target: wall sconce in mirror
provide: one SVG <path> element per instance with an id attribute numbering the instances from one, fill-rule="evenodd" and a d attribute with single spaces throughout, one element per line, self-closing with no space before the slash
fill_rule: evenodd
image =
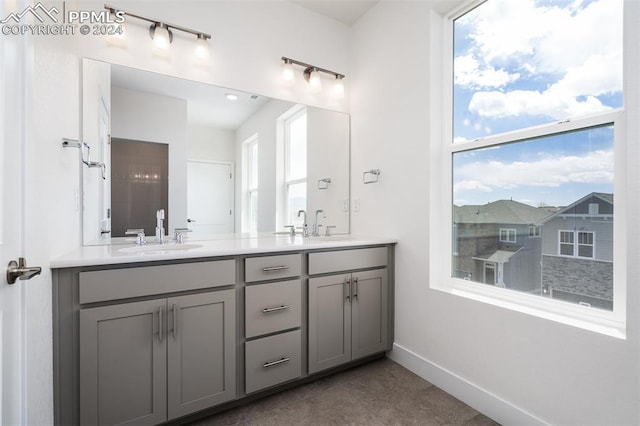
<path id="1" fill-rule="evenodd" d="M 318 189 L 320 190 L 324 190 L 328 189 L 329 185 L 331 182 L 331 178 L 324 178 L 318 180 Z"/>
<path id="2" fill-rule="evenodd" d="M 365 184 L 369 184 L 378 182 L 380 174 L 380 169 L 370 169 L 372 170 L 364 171 L 363 174 L 363 183 Z"/>
<path id="3" fill-rule="evenodd" d="M 318 93 L 322 91 L 322 82 L 320 76 L 320 72 L 334 76 L 334 94 L 338 97 L 343 98 L 345 93 L 344 82 L 345 75 L 336 72 L 299 61 L 286 57 L 282 57 L 282 78 L 285 85 L 292 85 L 295 80 L 295 73 L 293 67 L 294 64 L 304 67 L 303 73 L 303 77 L 308 84 L 312 93 Z"/>
<path id="4" fill-rule="evenodd" d="M 173 40 L 173 31 L 179 31 L 194 35 L 197 37 L 195 49 L 195 56 L 201 59 L 209 56 L 209 48 L 207 40 L 211 39 L 211 35 L 206 33 L 159 20 L 146 17 L 106 4 L 103 6 L 113 14 L 123 15 L 152 23 L 149 30 L 151 39 L 152 39 L 156 48 L 160 50 L 167 50 Z"/>
<path id="5" fill-rule="evenodd" d="M 81 151 L 81 162 L 89 168 L 101 168 L 102 172 L 102 178 L 106 180 L 106 166 L 104 163 L 91 161 L 90 156 L 90 147 L 87 143 L 76 140 L 74 140 L 63 138 L 62 141 L 62 146 L 65 148 L 79 148 Z M 86 147 L 87 155 L 85 160 L 84 152 Z"/>

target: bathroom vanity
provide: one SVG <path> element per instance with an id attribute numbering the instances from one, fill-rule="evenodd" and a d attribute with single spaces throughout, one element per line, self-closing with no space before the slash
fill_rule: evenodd
<path id="1" fill-rule="evenodd" d="M 76 252 L 52 262 L 53 278 L 54 370 L 55 422 L 62 425 L 115 424 L 157 424 L 194 418 L 194 413 L 209 414 L 298 384 L 390 351 L 393 339 L 394 240 L 341 236 L 312 239 L 278 236 L 205 241 L 165 250 L 161 247 L 109 246 L 83 247 Z"/>

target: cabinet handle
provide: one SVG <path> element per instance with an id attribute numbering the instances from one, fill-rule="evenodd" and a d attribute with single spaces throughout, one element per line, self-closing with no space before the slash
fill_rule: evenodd
<path id="1" fill-rule="evenodd" d="M 273 367 L 274 366 L 285 363 L 290 361 L 290 358 L 286 357 L 284 357 L 279 360 L 270 362 L 265 362 L 262 367 L 265 368 Z"/>
<path id="2" fill-rule="evenodd" d="M 354 283 L 353 290 L 353 299 L 356 300 L 358 296 L 358 277 L 354 277 L 353 280 L 353 285 Z"/>
<path id="3" fill-rule="evenodd" d="M 162 342 L 163 338 L 163 310 L 164 310 L 161 306 L 158 310 L 158 333 L 159 341 Z"/>
<path id="4" fill-rule="evenodd" d="M 290 306 L 288 305 L 282 305 L 278 307 L 267 308 L 263 308 L 262 312 L 264 313 L 268 313 L 280 311 L 288 309 L 290 309 Z"/>
<path id="5" fill-rule="evenodd" d="M 346 298 L 347 302 L 351 300 L 351 295 L 350 297 L 351 291 L 351 280 L 350 278 L 346 278 L 344 282 L 344 283 L 347 287 Z"/>
<path id="6" fill-rule="evenodd" d="M 177 317 L 178 315 L 177 306 L 176 304 L 172 304 L 171 310 L 172 314 L 172 333 L 175 340 L 177 333 L 178 321 Z"/>
<path id="7" fill-rule="evenodd" d="M 288 270 L 289 268 L 289 266 L 283 265 L 279 265 L 281 266 L 276 266 L 266 267 L 262 268 L 262 271 L 265 272 L 270 272 Z"/>

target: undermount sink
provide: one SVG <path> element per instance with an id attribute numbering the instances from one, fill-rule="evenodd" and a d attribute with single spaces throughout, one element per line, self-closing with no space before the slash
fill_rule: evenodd
<path id="1" fill-rule="evenodd" d="M 349 235 L 343 235 L 337 234 L 339 235 L 333 235 L 327 236 L 323 235 L 317 236 L 311 236 L 307 237 L 307 240 L 310 241 L 326 242 L 329 241 L 347 241 L 353 239 L 353 237 Z"/>
<path id="2" fill-rule="evenodd" d="M 149 253 L 153 252 L 176 251 L 184 251 L 204 247 L 199 244 L 191 244 L 185 243 L 181 244 L 177 243 L 168 243 L 166 244 L 151 244 L 129 247 L 118 249 L 119 252 L 124 253 Z"/>

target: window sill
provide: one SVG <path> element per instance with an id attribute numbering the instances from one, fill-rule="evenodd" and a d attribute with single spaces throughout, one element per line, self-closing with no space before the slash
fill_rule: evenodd
<path id="1" fill-rule="evenodd" d="M 538 296 L 521 293 L 511 290 L 453 278 L 443 285 L 437 286 L 431 285 L 433 289 L 469 299 L 540 318 L 620 339 L 626 339 L 626 327 L 624 322 L 616 320 L 611 312 Z"/>

